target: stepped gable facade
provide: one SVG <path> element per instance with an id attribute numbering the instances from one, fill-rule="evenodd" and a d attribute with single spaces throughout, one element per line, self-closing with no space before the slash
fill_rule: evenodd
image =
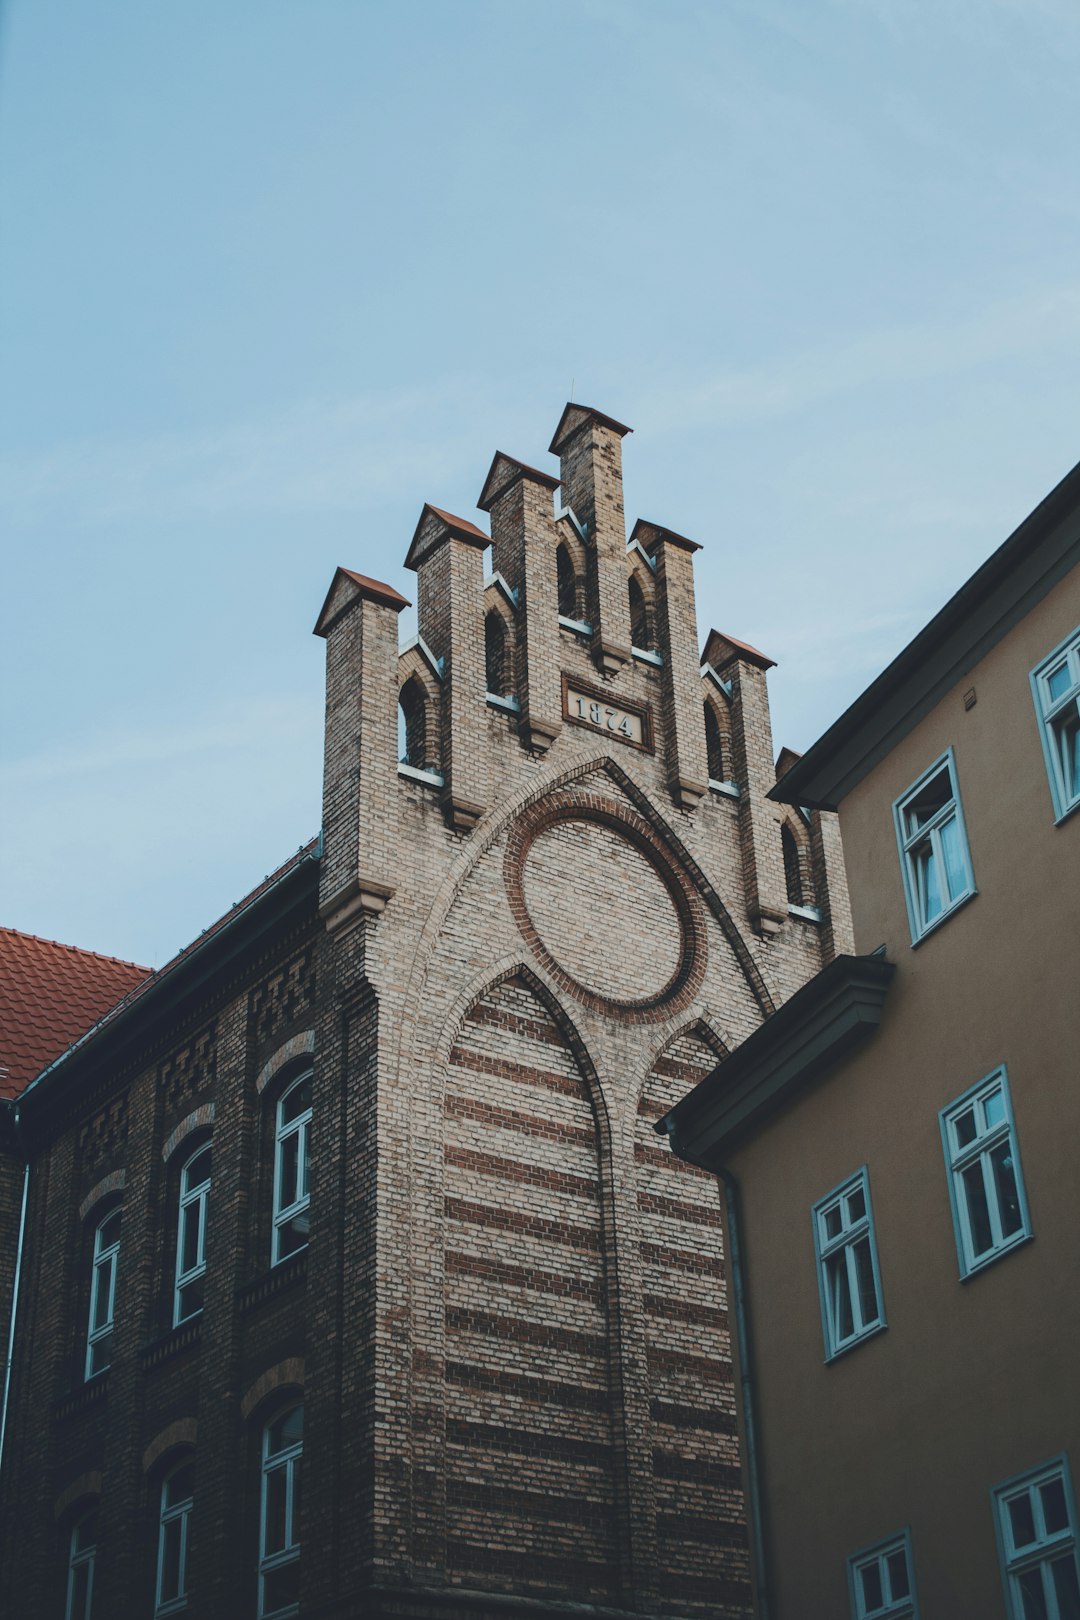
<path id="1" fill-rule="evenodd" d="M 416 576 L 418 636 L 399 648 L 396 589 L 340 567 L 316 623 L 327 657 L 323 833 L 21 1100 L 21 1133 L 31 1159 L 28 1250 L 2 1486 L 8 1515 L 0 1578 L 14 1613 L 62 1613 L 92 1562 L 95 1613 L 426 1616 L 571 1613 L 581 1603 L 624 1614 L 749 1616 L 752 1592 L 718 1202 L 712 1178 L 674 1156 L 651 1125 L 852 940 L 836 818 L 777 804 L 764 654 L 716 631 L 698 648 L 691 540 L 651 520 L 626 531 L 620 468 L 625 425 L 570 403 L 552 439 L 557 475 L 496 453 L 478 498 L 491 529 L 425 504 L 405 560 Z M 101 1369 L 94 1365 L 92 1289 L 112 1264 L 116 1305 Z M 204 1236 L 191 1271 L 184 1236 L 197 1202 Z"/>

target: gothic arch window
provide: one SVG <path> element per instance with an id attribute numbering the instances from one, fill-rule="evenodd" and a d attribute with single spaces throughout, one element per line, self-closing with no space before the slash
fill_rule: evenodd
<path id="1" fill-rule="evenodd" d="M 411 676 L 401 688 L 398 706 L 398 762 L 419 769 L 427 769 L 428 749 L 427 703 L 425 695 L 416 679 Z"/>
<path id="2" fill-rule="evenodd" d="M 510 677 L 510 654 L 506 626 L 502 617 L 497 611 L 491 610 L 485 618 L 486 691 L 495 696 L 508 696 L 512 683 Z"/>
<path id="3" fill-rule="evenodd" d="M 655 640 L 652 615 L 640 584 L 632 574 L 628 583 L 631 643 L 634 648 L 644 651 L 655 651 Z"/>
<path id="4" fill-rule="evenodd" d="M 806 902 L 798 844 L 790 828 L 785 824 L 781 829 L 781 837 L 787 896 L 789 905 L 803 906 Z"/>
<path id="5" fill-rule="evenodd" d="M 704 718 L 706 739 L 708 776 L 711 781 L 722 782 L 728 780 L 727 767 L 719 721 L 711 703 L 704 703 Z"/>
<path id="6" fill-rule="evenodd" d="M 560 542 L 556 552 L 558 591 L 558 611 L 560 616 L 576 620 L 580 618 L 577 574 L 569 552 L 565 544 Z"/>

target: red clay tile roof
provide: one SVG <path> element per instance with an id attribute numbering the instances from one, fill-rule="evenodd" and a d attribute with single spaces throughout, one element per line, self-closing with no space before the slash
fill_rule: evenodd
<path id="1" fill-rule="evenodd" d="M 0 1097 L 10 1098 L 17 1095 L 36 1075 L 130 991 L 150 976 L 150 970 L 144 967 L 7 928 L 0 928 Z"/>

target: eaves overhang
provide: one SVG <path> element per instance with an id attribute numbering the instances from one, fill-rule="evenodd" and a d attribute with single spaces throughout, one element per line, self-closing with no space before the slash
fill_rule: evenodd
<path id="1" fill-rule="evenodd" d="M 810 1082 L 847 1055 L 878 1028 L 895 964 L 880 956 L 839 956 L 785 1003 L 653 1127 L 658 1134 L 666 1135 L 678 1157 L 718 1172 L 730 1146 L 754 1133 L 766 1120 L 791 1102 Z"/>
<path id="2" fill-rule="evenodd" d="M 825 733 L 767 794 L 774 801 L 835 810 L 841 801 L 1080 560 L 1080 466 L 1079 462 Z"/>

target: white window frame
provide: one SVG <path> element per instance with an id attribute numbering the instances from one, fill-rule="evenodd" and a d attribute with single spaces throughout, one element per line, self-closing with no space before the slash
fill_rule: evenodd
<path id="1" fill-rule="evenodd" d="M 910 1528 L 876 1543 L 851 1556 L 848 1561 L 848 1578 L 852 1620 L 918 1620 L 919 1612 L 915 1584 Z M 867 1606 L 861 1572 L 875 1564 L 878 1570 L 883 1596 L 882 1604 L 872 1607 Z M 898 1552 L 904 1557 L 909 1594 L 894 1597 L 889 1562 Z"/>
<path id="2" fill-rule="evenodd" d="M 179 1612 L 187 1607 L 187 1565 L 190 1522 L 193 1505 L 193 1494 L 170 1505 L 167 1500 L 168 1486 L 179 1470 L 193 1465 L 190 1453 L 173 1464 L 162 1480 L 160 1496 L 158 1548 L 155 1592 L 155 1618 Z M 163 1599 L 162 1588 L 166 1542 L 168 1527 L 178 1521 L 180 1525 L 179 1593 L 175 1598 Z"/>
<path id="3" fill-rule="evenodd" d="M 303 1450 L 303 1439 L 277 1452 L 269 1452 L 271 1426 L 298 1406 L 302 1411 L 303 1401 L 298 1401 L 281 1410 L 263 1427 L 261 1451 L 258 1614 L 258 1620 L 281 1620 L 298 1613 L 298 1603 L 270 1610 L 266 1606 L 265 1582 L 266 1576 L 300 1559 L 300 1547 L 295 1520 L 296 1481 Z M 268 1499 L 267 1482 L 269 1475 L 281 1468 L 285 1472 L 286 1546 L 279 1551 L 268 1554 L 266 1550 Z"/>
<path id="4" fill-rule="evenodd" d="M 950 746 L 893 804 L 893 814 L 912 943 L 917 944 L 976 893 L 968 839 L 959 789 L 954 750 Z M 915 829 L 908 827 L 907 812 L 910 804 L 934 777 L 947 770 L 950 790 L 949 799 L 932 818 Z M 946 864 L 942 841 L 943 830 L 954 821 L 958 830 L 964 885 L 956 896 L 949 897 L 942 884 L 946 882 Z M 936 864 L 940 908 L 931 916 L 920 891 L 919 862 L 921 849 L 928 843 Z"/>
<path id="5" fill-rule="evenodd" d="M 1078 1555 L 1077 1513 L 1067 1457 L 1063 1454 L 1026 1473 L 1016 1476 L 993 1489 L 992 1498 L 1000 1564 L 1009 1620 L 1025 1620 L 1020 1581 L 1034 1569 L 1040 1570 L 1044 1599 L 1049 1620 L 1061 1620 L 1061 1613 L 1049 1574 L 1051 1565 L 1071 1553 L 1080 1582 L 1080 1559 Z M 1063 1530 L 1048 1532 L 1040 1488 L 1055 1482 L 1061 1482 L 1068 1522 Z M 1028 1495 L 1036 1539 L 1017 1548 L 1008 1504 Z"/>
<path id="6" fill-rule="evenodd" d="M 201 1314 L 203 1307 L 184 1313 L 182 1299 L 184 1290 L 206 1274 L 206 1241 L 208 1201 L 212 1177 L 212 1158 L 210 1172 L 200 1181 L 192 1185 L 189 1173 L 193 1164 L 206 1152 L 212 1153 L 212 1143 L 205 1139 L 189 1156 L 182 1168 L 180 1178 L 177 1228 L 173 1318 L 174 1327 Z M 185 1271 L 181 1270 L 184 1252 L 187 1225 L 192 1219 L 198 1222 L 195 1263 Z"/>
<path id="7" fill-rule="evenodd" d="M 1080 716 L 1080 628 L 1051 652 L 1029 675 L 1053 806 L 1055 823 L 1060 823 L 1080 807 L 1080 783 L 1075 793 L 1071 791 L 1065 776 L 1065 764 L 1055 726 L 1072 710 Z M 1050 692 L 1050 681 L 1063 667 L 1071 679 L 1067 690 L 1055 698 Z"/>
<path id="8" fill-rule="evenodd" d="M 282 1117 L 287 1099 L 299 1086 L 312 1080 L 312 1071 L 308 1069 L 293 1080 L 282 1093 L 276 1104 L 274 1156 L 272 1265 L 276 1265 L 307 1246 L 303 1244 L 282 1253 L 280 1236 L 284 1227 L 299 1214 L 310 1207 L 309 1167 L 310 1163 L 310 1128 L 313 1110 L 311 1104 L 293 1119 L 283 1123 Z M 281 1204 L 284 1142 L 293 1134 L 300 1136 L 297 1151 L 297 1196 L 287 1207 Z"/>
<path id="9" fill-rule="evenodd" d="M 91 1516 L 96 1514 L 98 1510 L 96 1506 L 83 1512 L 72 1525 L 69 1540 L 68 1572 L 65 1607 L 65 1620 L 90 1620 L 92 1612 L 94 1579 L 97 1550 L 97 1540 L 84 1548 L 77 1548 L 77 1539 L 81 1528 Z M 76 1571 L 82 1568 L 87 1568 L 86 1594 L 81 1613 L 75 1609 L 75 1599 Z"/>
<path id="10" fill-rule="evenodd" d="M 962 1281 L 1029 1240 L 1032 1236 L 1006 1065 L 1001 1065 L 941 1110 L 939 1118 L 961 1277 Z M 1003 1229 L 1000 1201 L 990 1156 L 1005 1142 L 1009 1141 L 1022 1226 L 1015 1232 L 1006 1234 Z M 992 1239 L 989 1250 L 976 1252 L 963 1176 L 977 1162 L 980 1166 Z M 958 1119 L 970 1111 L 974 1117 L 976 1134 L 968 1143 L 962 1143 L 957 1128 Z M 1002 1118 L 994 1123 L 987 1123 L 986 1102 L 999 1094 L 1003 1104 Z"/>
<path id="11" fill-rule="evenodd" d="M 830 1361 L 884 1329 L 886 1322 L 867 1169 L 864 1165 L 813 1206 L 812 1217 L 816 1264 L 826 1361 Z M 855 1254 L 856 1246 L 868 1238 L 877 1312 L 873 1318 L 864 1317 Z M 844 1333 L 839 1320 L 839 1299 L 832 1276 L 842 1267 L 846 1281 L 853 1325 L 851 1333 Z M 850 1214 L 849 1199 L 862 1192 L 864 1213 L 856 1218 Z M 839 1232 L 829 1235 L 829 1217 L 835 1210 L 840 1216 Z"/>
<path id="12" fill-rule="evenodd" d="M 110 1339 L 115 1327 L 115 1308 L 116 1278 L 121 1239 L 102 1245 L 102 1231 L 113 1218 L 122 1216 L 122 1206 L 114 1206 L 100 1219 L 95 1227 L 84 1373 L 84 1378 L 88 1381 L 108 1370 L 111 1359 L 98 1366 L 93 1365 L 97 1346 Z M 94 1327 L 102 1287 L 107 1290 L 107 1302 L 106 1317 L 97 1328 Z"/>

